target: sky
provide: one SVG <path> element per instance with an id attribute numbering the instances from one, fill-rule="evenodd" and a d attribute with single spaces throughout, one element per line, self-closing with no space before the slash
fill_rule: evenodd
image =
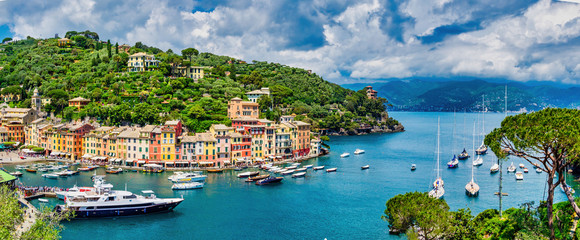
<path id="1" fill-rule="evenodd" d="M 140 41 L 147 45 L 176 52 L 192 46 L 200 51 L 239 58 L 249 62 L 253 60 L 274 62 L 312 70 L 327 80 L 337 83 L 370 82 L 385 79 L 403 79 L 417 77 L 450 78 L 469 77 L 503 79 L 519 81 L 541 81 L 580 85 L 580 0 L 553 1 L 547 0 L 479 0 L 270 0 L 215 0 L 159 0 L 153 1 L 131 0 L 0 0 L 0 38 L 52 37 L 57 34 L 62 37 L 68 31 L 90 30 L 98 33 L 102 39 L 109 39 L 113 42 L 133 44 Z"/>

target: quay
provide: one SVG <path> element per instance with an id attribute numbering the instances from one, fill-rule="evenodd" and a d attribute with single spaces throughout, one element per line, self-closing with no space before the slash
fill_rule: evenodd
<path id="1" fill-rule="evenodd" d="M 23 221 L 20 225 L 16 227 L 16 239 L 18 239 L 23 233 L 27 231 L 33 226 L 37 219 L 40 212 L 37 208 L 32 205 L 23 195 L 24 194 L 19 194 L 19 202 L 27 208 L 24 211 L 24 217 Z"/>

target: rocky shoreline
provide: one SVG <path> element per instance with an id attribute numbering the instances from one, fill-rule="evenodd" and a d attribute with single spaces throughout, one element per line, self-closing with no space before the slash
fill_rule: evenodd
<path id="1" fill-rule="evenodd" d="M 403 125 L 401 124 L 400 124 L 392 126 L 384 127 L 375 126 L 369 129 L 365 129 L 361 130 L 358 129 L 349 131 L 350 130 L 342 129 L 342 128 L 338 131 L 328 131 L 326 135 L 331 136 L 344 136 L 359 135 L 363 135 L 377 133 L 389 133 L 404 132 L 405 130 Z"/>

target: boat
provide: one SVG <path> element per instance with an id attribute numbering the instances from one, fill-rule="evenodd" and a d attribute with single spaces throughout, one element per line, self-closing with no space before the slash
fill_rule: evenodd
<path id="1" fill-rule="evenodd" d="M 467 151 L 465 149 L 458 155 L 458 159 L 460 160 L 464 160 L 469 158 L 470 157 Z"/>
<path id="2" fill-rule="evenodd" d="M 222 173 L 223 171 L 223 169 L 208 169 L 207 172 L 210 173 Z"/>
<path id="3" fill-rule="evenodd" d="M 524 176 L 522 172 L 516 172 L 515 175 L 516 180 L 524 180 Z"/>
<path id="4" fill-rule="evenodd" d="M 43 198 L 39 198 L 38 200 L 39 202 L 48 203 L 48 200 Z"/>
<path id="5" fill-rule="evenodd" d="M 337 170 L 337 168 L 330 168 L 325 171 L 327 172 L 336 172 Z"/>
<path id="6" fill-rule="evenodd" d="M 75 211 L 75 218 L 113 217 L 146 214 L 160 212 L 171 211 L 184 200 L 181 198 L 160 198 L 156 197 L 153 191 L 149 190 L 141 191 L 146 196 L 138 195 L 128 191 L 112 190 L 113 185 L 104 182 L 103 177 L 99 176 L 94 178 L 94 190 L 89 192 L 78 192 L 65 198 L 65 204 L 55 206 L 56 212 Z"/>
<path id="7" fill-rule="evenodd" d="M 485 110 L 486 112 L 484 96 L 482 96 L 483 100 L 482 98 L 482 130 L 481 135 L 484 136 L 485 136 Z M 484 142 L 484 139 L 482 139 L 482 143 L 481 144 L 475 151 L 476 155 L 484 155 L 486 154 L 488 149 Z"/>
<path id="8" fill-rule="evenodd" d="M 294 171 L 296 172 L 307 171 L 307 168 L 303 167 L 302 168 L 298 168 Z"/>
<path id="9" fill-rule="evenodd" d="M 360 149 L 356 149 L 354 152 L 355 155 L 364 154 L 365 152 L 365 150 Z"/>
<path id="10" fill-rule="evenodd" d="M 303 167 L 305 168 L 309 169 L 307 168 L 311 168 L 314 166 L 312 165 L 307 165 Z"/>
<path id="11" fill-rule="evenodd" d="M 487 153 L 487 145 L 486 147 L 484 143 L 482 143 L 482 145 L 476 149 L 476 154 L 479 155 L 483 155 Z"/>
<path id="12" fill-rule="evenodd" d="M 306 173 L 307 172 L 298 172 L 300 173 L 296 173 L 292 174 L 292 178 L 304 177 Z"/>
<path id="13" fill-rule="evenodd" d="M 16 165 L 15 169 L 18 170 L 24 170 L 30 166 L 24 165 Z"/>
<path id="14" fill-rule="evenodd" d="M 246 179 L 246 182 L 251 182 L 260 180 L 270 177 L 270 174 L 265 174 L 267 175 L 261 175 L 252 177 L 248 177 L 248 179 Z"/>
<path id="15" fill-rule="evenodd" d="M 25 169 L 27 172 L 36 173 L 37 171 L 37 169 L 31 168 L 27 168 Z"/>
<path id="16" fill-rule="evenodd" d="M 411 171 L 415 171 L 416 169 L 416 164 L 412 164 L 411 167 Z"/>
<path id="17" fill-rule="evenodd" d="M 515 172 L 516 170 L 516 168 L 514 164 L 513 165 L 513 161 L 511 164 L 507 169 L 508 172 Z"/>
<path id="18" fill-rule="evenodd" d="M 567 185 L 569 191 L 573 194 L 575 193 L 575 191 L 570 185 L 566 184 L 566 187 Z M 562 183 L 560 186 L 562 192 L 565 193 L 567 192 L 564 190 L 564 186 Z"/>
<path id="19" fill-rule="evenodd" d="M 282 177 L 269 177 L 258 181 L 256 181 L 256 185 L 265 185 L 273 183 L 281 182 L 284 178 Z"/>
<path id="20" fill-rule="evenodd" d="M 369 169 L 370 167 L 370 165 L 364 165 L 366 166 L 362 166 L 361 169 L 362 170 Z"/>
<path id="21" fill-rule="evenodd" d="M 519 166 L 519 168 L 523 168 L 521 169 L 525 168 L 525 165 L 522 163 L 520 163 Z"/>
<path id="22" fill-rule="evenodd" d="M 480 188 L 478 184 L 474 182 L 474 166 L 472 163 L 471 172 L 471 180 L 467 183 L 465 187 L 466 193 L 467 196 L 474 197 L 478 196 Z M 474 121 L 472 140 L 473 141 L 472 146 L 472 150 L 475 151 L 475 123 Z"/>
<path id="23" fill-rule="evenodd" d="M 290 166 L 286 167 L 287 171 L 288 170 L 296 169 L 298 167 L 295 165 Z"/>
<path id="24" fill-rule="evenodd" d="M 341 158 L 345 158 L 350 156 L 350 154 L 348 153 L 344 153 L 340 155 Z"/>
<path id="25" fill-rule="evenodd" d="M 500 169 L 499 170 L 499 166 L 496 162 L 495 165 L 494 163 L 490 169 L 490 173 L 495 173 L 499 171 Z"/>
<path id="26" fill-rule="evenodd" d="M 260 172 L 259 171 L 256 171 L 252 172 L 247 172 L 241 173 L 236 176 L 239 178 L 245 178 L 247 177 L 259 175 Z"/>
<path id="27" fill-rule="evenodd" d="M 57 197 L 59 200 L 63 200 L 66 198 L 75 197 L 73 196 L 79 195 L 83 195 L 85 191 L 86 192 L 94 192 L 94 187 L 77 187 L 76 185 L 71 188 L 70 188 L 65 191 L 56 191 L 55 193 Z"/>
<path id="28" fill-rule="evenodd" d="M 38 168 L 37 171 L 42 172 L 46 172 L 49 170 L 46 168 Z"/>
<path id="29" fill-rule="evenodd" d="M 234 171 L 240 171 L 244 169 L 237 167 L 239 168 L 235 168 Z"/>
<path id="30" fill-rule="evenodd" d="M 165 169 L 162 165 L 156 164 L 144 164 L 143 166 L 143 170 L 141 171 L 148 173 L 160 173 L 164 171 Z"/>
<path id="31" fill-rule="evenodd" d="M 99 167 L 97 166 L 89 166 L 85 167 L 81 167 L 76 170 L 81 171 L 85 171 L 83 172 L 91 171 Z"/>
<path id="32" fill-rule="evenodd" d="M 115 174 L 122 173 L 123 171 L 123 169 L 121 168 L 107 168 L 105 171 L 106 173 L 111 174 Z"/>
<path id="33" fill-rule="evenodd" d="M 456 156 L 454 155 L 452 159 L 447 164 L 448 168 L 455 168 L 457 167 L 459 162 Z"/>
<path id="34" fill-rule="evenodd" d="M 204 184 L 205 183 L 199 182 L 187 182 L 185 183 L 177 183 L 173 184 L 172 189 L 173 190 L 181 190 L 198 189 L 203 188 Z"/>
<path id="35" fill-rule="evenodd" d="M 540 168 L 536 168 L 536 172 L 539 173 L 543 172 L 542 171 Z"/>
<path id="36" fill-rule="evenodd" d="M 286 175 L 291 174 L 295 172 L 295 170 L 289 170 L 281 172 L 282 175 Z"/>
<path id="37" fill-rule="evenodd" d="M 528 168 L 524 168 L 523 171 L 524 173 L 528 173 L 529 172 Z"/>
<path id="38" fill-rule="evenodd" d="M 281 173 L 287 171 L 287 169 L 283 168 L 281 168 L 273 172 L 277 173 Z"/>
<path id="39" fill-rule="evenodd" d="M 475 166 L 481 166 L 483 163 L 483 159 L 479 156 L 474 160 L 473 161 L 472 165 Z"/>
<path id="40" fill-rule="evenodd" d="M 313 170 L 317 170 L 315 171 L 320 170 L 324 169 L 325 166 L 316 166 L 318 167 L 313 167 Z"/>
<path id="41" fill-rule="evenodd" d="M 8 173 L 13 176 L 19 177 L 23 175 L 22 172 L 16 171 Z"/>
<path id="42" fill-rule="evenodd" d="M 433 182 L 433 186 L 432 190 L 430 190 L 428 194 L 429 196 L 434 198 L 439 199 L 443 197 L 445 192 L 444 187 L 444 182 L 440 176 L 439 173 L 440 173 L 439 164 L 440 166 L 439 160 L 440 162 L 440 150 L 439 152 L 440 146 L 440 121 L 438 117 L 437 141 L 437 177 L 435 181 Z"/>
<path id="43" fill-rule="evenodd" d="M 50 174 L 42 174 L 42 177 L 52 179 L 56 179 L 60 176 L 59 175 L 55 174 L 48 173 Z"/>
<path id="44" fill-rule="evenodd" d="M 176 172 L 171 176 L 167 179 L 175 183 L 179 182 L 183 183 L 184 182 L 204 182 L 207 177 L 207 175 L 202 175 L 201 172 L 198 171 L 194 172 Z"/>

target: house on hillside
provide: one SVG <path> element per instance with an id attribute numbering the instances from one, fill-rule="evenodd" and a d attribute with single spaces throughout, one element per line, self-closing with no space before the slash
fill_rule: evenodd
<path id="1" fill-rule="evenodd" d="M 87 105 L 87 104 L 91 102 L 91 100 L 80 97 L 78 97 L 69 100 L 69 106 L 74 107 L 76 107 L 78 111 L 79 110 L 83 107 Z"/>
<path id="2" fill-rule="evenodd" d="M 155 55 L 150 55 L 143 52 L 141 52 L 129 56 L 128 65 L 128 72 L 143 72 L 148 70 L 149 68 L 154 67 L 156 68 L 159 67 L 159 61 L 155 59 Z"/>
<path id="3" fill-rule="evenodd" d="M 65 47 L 70 45 L 71 44 L 71 40 L 67 38 L 60 38 L 62 39 L 58 39 L 58 46 L 61 47 Z"/>
<path id="4" fill-rule="evenodd" d="M 262 89 L 251 91 L 246 93 L 247 96 L 250 101 L 256 103 L 259 98 L 266 95 L 268 96 L 270 95 L 270 91 L 269 88 L 260 88 Z"/>

